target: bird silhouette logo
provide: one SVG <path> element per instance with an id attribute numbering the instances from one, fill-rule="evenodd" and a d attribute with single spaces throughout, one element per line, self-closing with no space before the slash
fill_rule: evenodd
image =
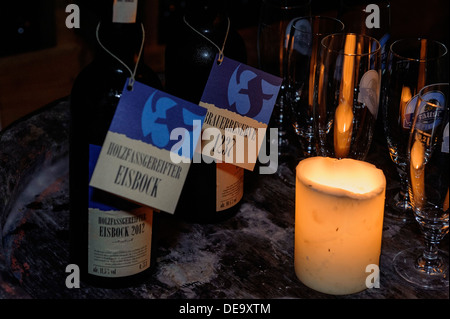
<path id="1" fill-rule="evenodd" d="M 155 90 L 146 101 L 142 110 L 141 123 L 141 127 L 142 133 L 145 138 L 150 139 L 152 144 L 158 148 L 171 150 L 176 141 L 171 139 L 171 132 L 177 128 L 183 128 L 184 135 L 181 140 L 185 143 L 192 143 L 192 136 L 196 120 L 202 122 L 207 109 L 200 108 L 196 109 L 182 103 L 179 103 L 174 99 L 169 96 L 159 96 Z M 189 155 L 192 156 L 192 150 Z"/>
<path id="2" fill-rule="evenodd" d="M 274 104 L 278 94 L 279 86 L 271 84 L 256 73 L 239 65 L 234 71 L 231 76 L 228 85 L 228 102 L 232 110 L 243 116 L 251 117 L 261 122 L 267 122 L 271 112 L 271 106 Z"/>
<path id="3" fill-rule="evenodd" d="M 166 146 L 169 142 L 170 138 L 170 134 L 167 121 L 167 111 L 177 105 L 175 101 L 168 97 L 162 97 L 158 99 L 154 99 L 155 91 L 148 99 L 145 104 L 143 109 L 141 121 L 142 132 L 145 138 L 150 135 L 152 141 L 155 146 L 162 148 Z"/>

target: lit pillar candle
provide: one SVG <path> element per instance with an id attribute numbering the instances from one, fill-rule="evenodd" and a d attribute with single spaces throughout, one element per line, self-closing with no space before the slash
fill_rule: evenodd
<path id="1" fill-rule="evenodd" d="M 366 271 L 367 265 L 378 265 L 381 249 L 382 232 L 384 209 L 386 180 L 382 171 L 371 164 L 351 159 L 338 159 L 323 157 L 312 157 L 301 161 L 296 170 L 295 235 L 295 251 L 294 255 L 295 271 L 299 280 L 309 287 L 321 292 L 338 295 L 355 293 L 367 289 L 366 280 L 371 273 Z"/>

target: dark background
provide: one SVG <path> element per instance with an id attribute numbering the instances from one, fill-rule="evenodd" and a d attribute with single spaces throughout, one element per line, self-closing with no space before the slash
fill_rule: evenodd
<path id="1" fill-rule="evenodd" d="M 77 0 L 18 0 L 14 1 L 3 1 L 0 5 L 0 130 L 14 121 L 54 100 L 68 95 L 77 74 L 93 57 L 93 36 L 101 1 Z M 406 0 L 391 0 L 391 40 L 406 37 L 428 37 L 449 44 L 449 0 L 410 1 Z M 142 0 L 144 5 L 143 14 L 146 33 L 145 61 L 164 78 L 164 47 L 169 31 L 173 32 L 174 21 L 182 15 L 186 0 Z M 248 54 L 248 65 L 257 66 L 256 53 L 256 28 L 261 0 L 219 0 L 227 2 L 233 26 L 238 29 L 246 42 Z M 312 0 L 313 14 L 336 16 L 339 5 L 339 0 Z M 64 9 L 71 3 L 77 3 L 80 7 L 81 29 L 66 29 L 65 22 L 67 14 Z M 368 3 L 378 3 L 374 0 Z"/>

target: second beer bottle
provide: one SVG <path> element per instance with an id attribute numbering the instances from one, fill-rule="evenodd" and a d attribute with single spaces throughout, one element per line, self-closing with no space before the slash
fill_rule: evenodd
<path id="1" fill-rule="evenodd" d="M 216 61 L 216 56 L 219 52 L 219 48 L 224 47 L 223 53 L 226 57 L 245 63 L 247 59 L 245 43 L 238 33 L 234 30 L 226 13 L 226 9 L 223 1 L 209 0 L 188 0 L 185 14 L 170 36 L 166 47 L 165 70 L 166 92 L 194 103 L 199 103 L 212 66 Z M 193 222 L 204 223 L 218 222 L 227 219 L 235 214 L 239 207 L 239 203 L 243 195 L 244 181 L 244 170 L 234 165 L 225 163 L 212 163 L 208 164 L 203 161 L 199 163 L 192 163 L 174 215 Z"/>

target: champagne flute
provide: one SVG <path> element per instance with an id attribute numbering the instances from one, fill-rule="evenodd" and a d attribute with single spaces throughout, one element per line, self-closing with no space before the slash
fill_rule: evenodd
<path id="1" fill-rule="evenodd" d="M 384 65 L 386 60 L 388 44 L 390 39 L 391 21 L 391 13 L 390 2 L 386 0 L 377 1 L 375 4 L 373 0 L 341 0 L 340 3 L 338 13 L 338 19 L 344 23 L 346 32 L 368 35 L 375 38 L 380 42 L 381 48 L 382 70 L 384 70 Z"/>
<path id="2" fill-rule="evenodd" d="M 398 274 L 409 282 L 424 288 L 435 288 L 448 287 L 448 254 L 439 251 L 438 246 L 443 237 L 448 234 L 449 218 L 449 100 L 449 83 L 440 83 L 423 87 L 419 94 L 414 114 L 407 152 L 410 189 L 410 199 L 415 218 L 419 224 L 425 239 L 425 247 L 418 248 L 414 247 L 400 252 L 394 259 L 394 266 Z"/>
<path id="3" fill-rule="evenodd" d="M 372 0 L 340 0 L 337 18 L 344 23 L 346 32 L 368 35 L 376 39 L 380 42 L 381 48 L 382 74 L 385 73 L 387 57 L 391 40 L 391 8 L 390 1 L 386 0 L 380 0 L 375 2 Z M 373 135 L 373 139 L 380 144 L 385 143 L 382 116 L 378 114 Z"/>
<path id="4" fill-rule="evenodd" d="M 300 157 L 310 157 L 316 155 L 314 141 L 313 118 L 313 107 L 314 87 L 316 68 L 320 51 L 320 44 L 323 37 L 330 34 L 344 31 L 344 25 L 341 21 L 331 17 L 321 16 L 310 16 L 308 17 L 303 17 L 293 20 L 290 31 L 286 57 L 287 66 L 286 67 L 286 108 L 290 124 L 292 125 L 300 143 L 303 155 Z"/>
<path id="5" fill-rule="evenodd" d="M 320 62 L 317 68 L 314 102 L 314 128 L 318 155 L 339 158 L 351 158 L 361 160 L 365 159 L 370 147 L 374 127 L 378 110 L 381 75 L 380 43 L 375 39 L 368 36 L 350 33 L 346 34 L 332 34 L 323 38 L 322 43 Z"/>
<path id="6" fill-rule="evenodd" d="M 263 70 L 274 75 L 283 77 L 283 61 L 287 45 L 287 40 L 292 20 L 299 17 L 311 15 L 311 0 L 263 0 L 259 17 L 257 45 L 258 61 L 259 67 Z"/>
<path id="7" fill-rule="evenodd" d="M 395 163 L 400 180 L 400 187 L 387 190 L 387 197 L 386 202 L 391 209 L 386 211 L 386 215 L 396 219 L 404 221 L 412 217 L 408 191 L 408 179 L 407 148 L 412 118 L 416 105 L 418 92 L 426 85 L 447 80 L 448 72 L 446 66 L 447 48 L 441 43 L 428 39 L 414 38 L 416 39 L 401 39 L 394 42 L 390 47 L 388 58 L 388 65 L 382 83 L 382 101 L 381 105 L 383 117 L 384 131 L 391 160 Z"/>
<path id="8" fill-rule="evenodd" d="M 311 15 L 311 0 L 262 0 L 258 26 L 257 47 L 259 69 L 269 73 L 284 78 L 285 74 L 284 69 L 284 62 L 287 45 L 287 37 L 289 33 L 291 22 L 294 18 Z M 283 82 L 272 115 L 269 126 L 278 129 L 277 141 L 269 141 L 269 143 L 277 143 L 279 156 L 281 157 L 281 161 L 285 161 L 292 153 L 292 149 L 288 142 L 287 132 L 289 128 L 286 118 L 284 109 L 285 97 L 285 86 Z"/>

